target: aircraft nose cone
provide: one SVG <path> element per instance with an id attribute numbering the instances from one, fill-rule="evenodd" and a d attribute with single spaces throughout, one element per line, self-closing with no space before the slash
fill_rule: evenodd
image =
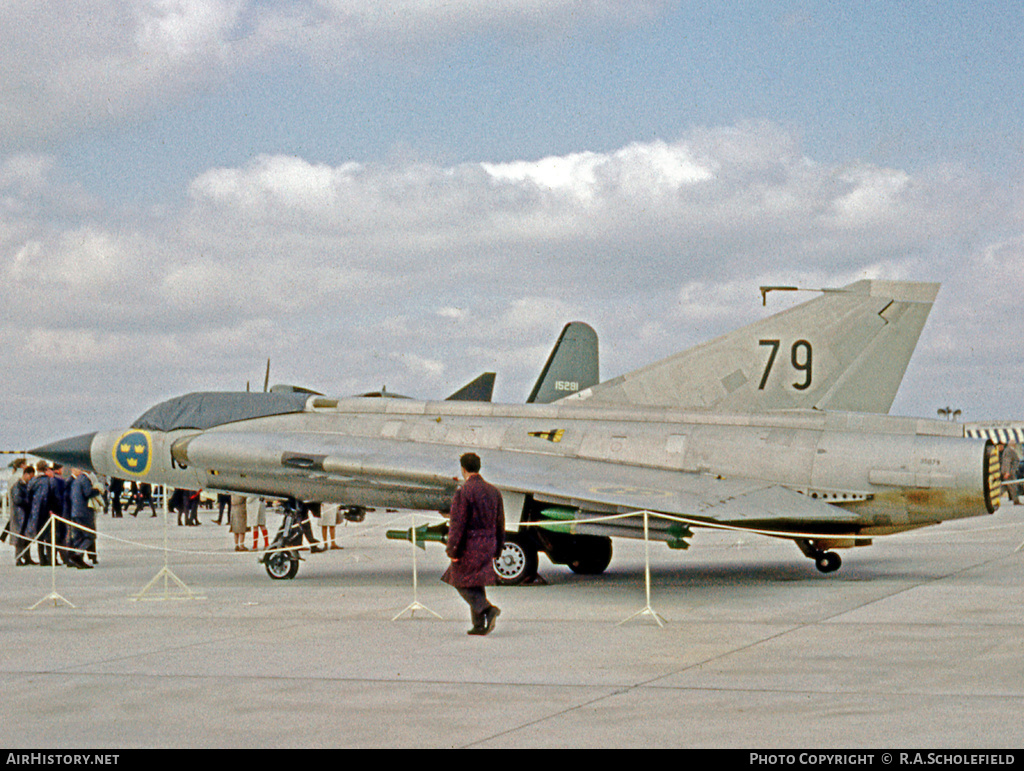
<path id="1" fill-rule="evenodd" d="M 30 454 L 73 468 L 77 467 L 94 473 L 91 457 L 91 448 L 96 432 L 57 441 L 31 450 Z"/>

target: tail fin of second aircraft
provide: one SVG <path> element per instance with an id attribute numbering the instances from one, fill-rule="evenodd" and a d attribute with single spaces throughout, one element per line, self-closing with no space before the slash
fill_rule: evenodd
<path id="1" fill-rule="evenodd" d="M 446 398 L 446 401 L 464 401 L 491 402 L 496 376 L 494 372 L 485 372 Z"/>
<path id="2" fill-rule="evenodd" d="M 817 298 L 650 365 L 580 392 L 576 397 L 596 403 L 705 409 L 740 412 L 808 408 L 886 413 L 891 406 L 940 286 L 934 283 L 864 280 L 836 290 L 827 290 Z"/>
<path id="3" fill-rule="evenodd" d="M 564 327 L 526 403 L 549 403 L 574 394 L 599 383 L 599 360 L 597 335 L 593 328 L 582 322 L 571 322 Z"/>

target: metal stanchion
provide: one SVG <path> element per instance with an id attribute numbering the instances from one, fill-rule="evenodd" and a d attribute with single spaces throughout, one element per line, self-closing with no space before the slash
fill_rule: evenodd
<path id="1" fill-rule="evenodd" d="M 130 597 L 132 601 L 205 600 L 205 596 L 195 594 L 169 567 L 168 526 L 169 505 L 165 486 L 163 498 L 163 507 L 164 565 L 147 585 L 137 594 Z M 151 595 L 148 593 L 162 581 L 163 585 L 163 595 L 155 593 Z M 171 583 L 177 586 L 182 593 L 171 594 Z"/>
<path id="2" fill-rule="evenodd" d="M 644 608 L 618 623 L 617 626 L 624 624 L 636 617 L 646 615 L 653 618 L 659 627 L 663 627 L 666 622 L 652 607 L 650 602 L 651 594 L 650 584 L 649 541 L 649 534 L 648 521 L 649 511 L 643 511 L 644 531 L 645 553 L 645 574 L 646 604 Z"/>
<path id="3" fill-rule="evenodd" d="M 44 531 L 48 526 L 50 530 L 50 551 L 51 573 L 51 592 L 28 609 L 33 610 L 48 600 L 52 600 L 56 608 L 61 602 L 72 608 L 76 607 L 65 598 L 56 592 L 55 586 L 56 566 L 56 530 L 54 518 L 50 517 Z"/>
<path id="4" fill-rule="evenodd" d="M 420 610 L 427 611 L 437 618 L 440 619 L 444 618 L 431 609 L 421 604 L 418 600 L 418 584 L 417 561 L 416 549 L 420 548 L 416 541 L 416 534 L 415 515 L 412 515 L 411 539 L 413 568 L 412 572 L 413 578 L 413 602 L 404 609 L 391 620 L 396 621 L 405 614 L 409 612 L 410 618 L 414 618 L 415 611 Z"/>

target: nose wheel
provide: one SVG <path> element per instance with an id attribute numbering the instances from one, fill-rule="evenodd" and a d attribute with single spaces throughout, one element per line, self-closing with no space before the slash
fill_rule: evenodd
<path id="1" fill-rule="evenodd" d="M 275 551 L 265 556 L 263 560 L 266 571 L 270 578 L 277 580 L 285 580 L 294 578 L 298 571 L 299 567 L 299 559 L 297 553 L 290 551 Z"/>
<path id="2" fill-rule="evenodd" d="M 820 553 L 815 559 L 815 565 L 818 570 L 823 573 L 830 573 L 839 569 L 842 563 L 840 555 L 833 551 Z"/>
<path id="3" fill-rule="evenodd" d="M 804 555 L 813 560 L 818 571 L 826 574 L 837 571 L 842 566 L 842 560 L 838 553 L 834 551 L 825 551 L 819 547 L 816 543 L 806 539 L 799 539 L 795 542 Z"/>

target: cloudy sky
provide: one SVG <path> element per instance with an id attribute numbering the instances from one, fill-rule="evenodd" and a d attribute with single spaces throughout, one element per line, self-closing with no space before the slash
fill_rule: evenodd
<path id="1" fill-rule="evenodd" d="M 943 288 L 892 411 L 930 417 L 943 406 L 960 407 L 968 420 L 1022 417 L 1024 256 L 1024 6 L 1018 0 L 970 3 L 604 0 L 0 0 L 0 414 L 0 445 L 9 450 L 129 422 L 155 401 L 192 390 L 261 387 L 268 356 L 274 382 L 293 382 L 340 394 L 376 389 L 441 398 L 484 370 L 498 371 L 497 400 L 522 402 L 565 321 L 587 320 L 601 335 L 602 375 L 609 378 L 785 307 L 788 297 L 761 309 L 759 283 L 837 286 L 865 277 L 942 281 Z"/>

